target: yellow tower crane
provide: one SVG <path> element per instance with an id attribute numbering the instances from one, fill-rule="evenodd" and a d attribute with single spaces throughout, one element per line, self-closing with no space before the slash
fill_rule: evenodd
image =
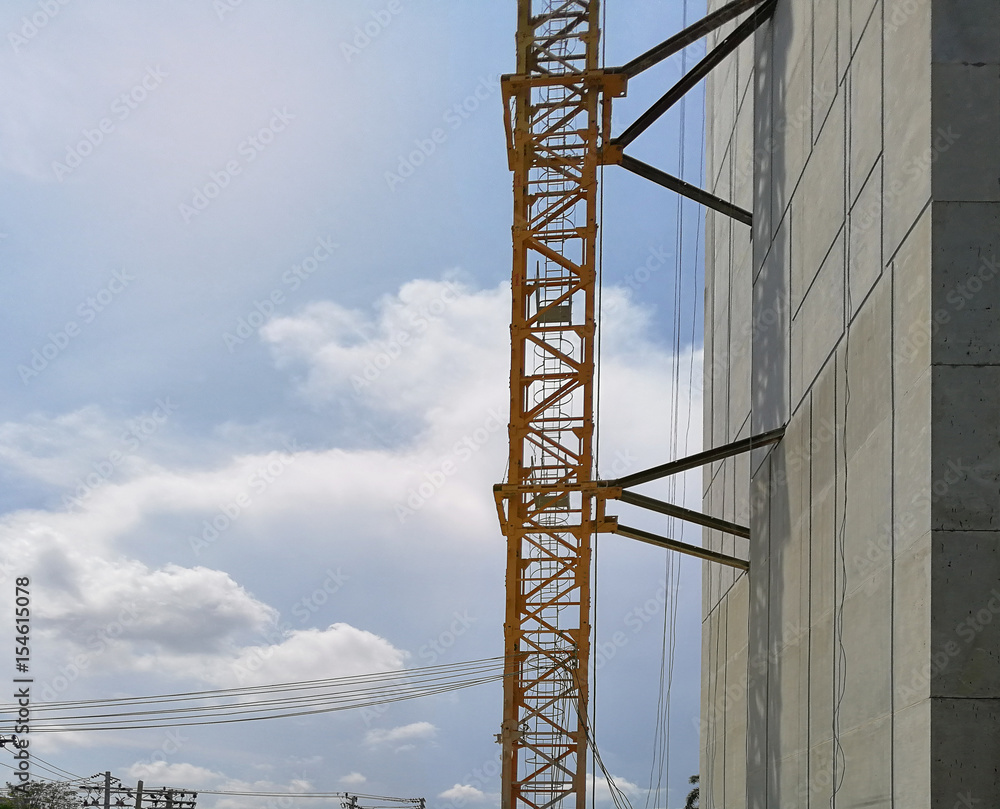
<path id="1" fill-rule="evenodd" d="M 513 173 L 514 210 L 512 287 L 509 460 L 506 482 L 494 487 L 498 514 L 507 542 L 504 706 L 499 742 L 502 746 L 501 809 L 546 809 L 571 799 L 576 809 L 585 807 L 590 641 L 590 543 L 595 533 L 611 531 L 746 570 L 746 561 L 620 525 L 603 508 L 611 498 L 746 537 L 748 529 L 627 491 L 628 487 L 777 440 L 779 431 L 613 481 L 595 480 L 593 462 L 598 203 L 598 169 L 612 162 L 749 225 L 750 213 L 626 155 L 622 150 L 773 13 L 775 0 L 736 0 L 622 67 L 608 70 L 599 65 L 599 0 L 518 0 L 517 73 L 502 78 L 509 167 Z M 627 80 L 752 8 L 753 13 L 618 139 L 610 139 L 611 98 L 625 94 Z"/>

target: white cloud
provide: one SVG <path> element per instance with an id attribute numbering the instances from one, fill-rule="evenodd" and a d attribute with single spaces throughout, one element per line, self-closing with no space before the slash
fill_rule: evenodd
<path id="1" fill-rule="evenodd" d="M 372 729 L 365 735 L 365 744 L 373 747 L 397 745 L 404 742 L 403 747 L 396 747 L 397 752 L 406 749 L 412 749 L 413 745 L 408 743 L 418 741 L 428 740 L 436 734 L 437 728 L 429 722 L 422 721 L 388 729 Z"/>
<path id="2" fill-rule="evenodd" d="M 343 785 L 352 787 L 356 786 L 360 786 L 366 783 L 368 779 L 364 775 L 359 772 L 352 772 L 339 778 L 339 783 Z"/>
<path id="3" fill-rule="evenodd" d="M 297 315 L 273 320 L 261 333 L 281 367 L 303 369 L 301 391 L 320 405 L 336 396 L 354 397 L 352 377 L 364 379 L 355 401 L 372 410 L 411 412 L 423 429 L 403 444 L 375 449 L 337 447 L 246 452 L 234 445 L 225 460 L 201 466 L 165 461 L 137 467 L 126 477 L 110 479 L 69 510 L 11 512 L 0 521 L 8 569 L 33 571 L 37 579 L 37 614 L 45 619 L 51 648 L 83 649 L 89 655 L 87 675 L 111 671 L 165 673 L 222 686 L 319 678 L 404 667 L 407 654 L 390 640 L 334 617 L 321 627 L 282 625 L 277 610 L 221 568 L 251 552 L 265 564 L 288 565 L 286 536 L 294 535 L 305 558 L 334 553 L 363 563 L 375 553 L 370 538 L 406 536 L 407 543 L 480 554 L 497 535 L 493 502 L 482 493 L 502 477 L 505 460 L 509 297 L 507 284 L 477 292 L 450 280 L 405 283 L 398 293 L 380 300 L 373 314 L 352 312 L 332 303 L 316 304 Z M 670 402 L 672 357 L 656 345 L 647 313 L 618 291 L 604 291 L 609 313 L 603 340 L 602 454 L 618 475 L 671 457 L 668 430 L 650 426 L 650 402 Z M 70 437 L 75 429 L 87 436 L 85 456 L 126 425 L 89 409 L 61 418 L 33 419 L 0 427 L 0 458 L 57 486 L 85 461 Z M 434 727 L 417 723 L 390 731 L 372 731 L 368 744 L 407 745 Z M 171 541 L 191 563 L 141 561 L 150 550 Z M 690 407 L 693 434 L 700 433 L 700 394 L 682 389 L 681 412 Z M 680 356 L 681 369 L 700 376 L 700 353 Z M 394 340 L 404 353 L 379 369 Z"/>
<path id="4" fill-rule="evenodd" d="M 592 773 L 587 773 L 587 794 L 594 794 L 596 803 L 603 804 L 612 804 L 612 791 L 607 778 L 603 775 L 596 776 Z M 612 776 L 615 786 L 629 798 L 635 798 L 645 794 L 645 790 L 624 778 L 617 776 Z"/>
<path id="5" fill-rule="evenodd" d="M 454 786 L 440 793 L 438 797 L 445 800 L 453 802 L 460 805 L 467 803 L 481 803 L 486 801 L 490 798 L 483 791 L 471 785 L 455 784 Z"/>
<path id="6" fill-rule="evenodd" d="M 181 784 L 188 789 L 203 789 L 216 788 L 227 780 L 224 775 L 201 766 L 189 763 L 169 763 L 165 761 L 145 761 L 136 763 L 125 769 L 125 773 L 132 779 L 141 780 L 148 784 Z"/>
<path id="7" fill-rule="evenodd" d="M 277 643 L 244 648 L 230 665 L 216 665 L 215 683 L 249 685 L 349 676 L 372 672 L 400 670 L 404 664 L 407 655 L 379 636 L 343 623 L 336 623 L 324 630 L 310 629 L 293 631 Z"/>

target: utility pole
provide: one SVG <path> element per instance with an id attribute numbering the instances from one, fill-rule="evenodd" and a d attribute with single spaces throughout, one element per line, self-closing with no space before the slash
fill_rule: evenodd
<path id="1" fill-rule="evenodd" d="M 105 782 L 104 793 L 104 809 L 110 809 L 111 793 L 111 775 L 110 771 L 106 771 L 104 775 Z"/>
<path id="2" fill-rule="evenodd" d="M 137 784 L 135 800 L 135 809 L 141 809 L 142 802 L 143 786 L 143 781 L 139 780 Z"/>

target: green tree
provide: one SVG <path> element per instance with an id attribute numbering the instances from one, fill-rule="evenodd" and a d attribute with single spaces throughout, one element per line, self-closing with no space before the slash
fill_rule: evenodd
<path id="1" fill-rule="evenodd" d="M 693 788 L 688 794 L 685 805 L 685 809 L 699 809 L 700 797 L 700 785 L 699 787 L 700 776 L 697 774 L 690 776 L 689 783 L 695 786 Z"/>
<path id="2" fill-rule="evenodd" d="M 29 781 L 24 784 L 18 785 L 6 784 L 6 796 L 0 796 L 0 809 L 81 809 L 82 803 L 76 789 L 67 784 L 52 782 Z"/>

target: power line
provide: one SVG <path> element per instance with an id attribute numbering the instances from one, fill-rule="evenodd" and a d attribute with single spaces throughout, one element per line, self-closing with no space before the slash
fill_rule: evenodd
<path id="1" fill-rule="evenodd" d="M 440 694 L 503 680 L 504 658 L 496 657 L 473 661 L 423 668 L 328 679 L 152 696 L 42 703 L 33 706 L 33 732 L 55 732 L 89 730 L 123 730 L 223 724 L 312 715 L 379 705 Z M 9 710 L 9 706 L 0 706 L 0 710 Z"/>

